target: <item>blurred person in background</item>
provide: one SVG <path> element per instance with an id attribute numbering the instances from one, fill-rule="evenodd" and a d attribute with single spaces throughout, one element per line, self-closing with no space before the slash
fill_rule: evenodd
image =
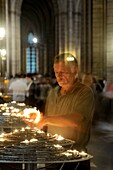
<path id="1" fill-rule="evenodd" d="M 50 90 L 52 89 L 52 84 L 51 86 L 50 81 L 47 77 L 43 76 L 39 79 L 41 80 L 36 84 L 36 92 L 37 104 L 37 108 L 42 112 L 44 112 L 45 105 L 46 101 L 46 99 Z"/>
<path id="2" fill-rule="evenodd" d="M 36 85 L 33 79 L 33 77 L 31 73 L 28 73 L 26 76 L 27 87 L 26 94 L 25 102 L 27 106 L 28 105 L 34 107 L 36 106 L 36 100 L 35 95 L 36 89 Z"/>
<path id="3" fill-rule="evenodd" d="M 81 80 L 83 84 L 84 84 L 92 88 L 93 88 L 93 78 L 91 74 L 89 73 L 84 73 L 82 77 L 82 80 Z"/>
<path id="4" fill-rule="evenodd" d="M 25 82 L 22 74 L 17 74 L 16 77 L 15 81 L 14 81 L 10 84 L 9 89 L 8 89 L 11 94 L 12 92 L 12 97 L 13 101 L 20 102 L 25 102 L 25 93 L 26 95 L 27 86 L 26 82 Z"/>

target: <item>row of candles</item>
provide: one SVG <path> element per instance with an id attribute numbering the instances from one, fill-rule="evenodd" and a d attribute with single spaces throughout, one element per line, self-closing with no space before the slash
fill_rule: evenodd
<path id="1" fill-rule="evenodd" d="M 36 117 L 34 123 L 37 123 L 40 119 L 40 113 L 39 109 L 37 112 L 36 108 L 25 108 L 25 104 L 23 103 L 16 103 L 14 100 L 11 104 L 10 108 L 8 103 L 2 104 L 0 106 L 0 114 L 1 114 L 5 116 L 16 116 L 16 117 L 29 119 L 31 113 L 35 113 L 36 115 Z M 3 133 L 3 131 L 0 135 L 0 142 L 5 142 L 3 141 L 7 140 L 7 137 L 17 133 L 19 133 L 17 132 L 21 133 L 27 130 L 31 130 L 30 129 L 29 127 L 23 127 L 20 129 L 14 129 L 12 132 L 8 133 Z M 80 152 L 76 150 L 67 150 L 66 152 L 62 152 L 61 154 L 66 156 L 68 157 L 73 155 L 71 154 L 76 154 L 76 155 L 78 154 L 83 157 L 86 157 L 88 154 L 84 152 L 85 151 Z M 34 143 L 38 142 L 38 139 L 34 138 L 30 139 L 26 139 L 23 141 L 20 142 L 23 143 L 27 145 L 31 144 L 29 143 Z M 57 141 L 64 140 L 65 139 L 61 136 L 56 134 L 52 136 L 54 137 Z M 64 148 L 62 146 L 58 144 L 54 144 L 53 146 L 58 149 Z M 35 129 L 34 132 L 39 133 L 44 133 L 44 132 L 38 129 Z M 21 108 L 17 108 L 12 105 L 15 104 Z M 48 136 L 52 135 L 48 133 L 46 135 Z M 21 106 L 22 107 L 24 108 L 22 112 Z"/>

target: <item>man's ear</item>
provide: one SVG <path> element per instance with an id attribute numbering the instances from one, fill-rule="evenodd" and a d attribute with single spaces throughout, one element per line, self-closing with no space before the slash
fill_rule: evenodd
<path id="1" fill-rule="evenodd" d="M 79 74 L 79 69 L 78 65 L 75 69 L 75 78 L 78 78 Z"/>
<path id="2" fill-rule="evenodd" d="M 76 66 L 75 66 L 74 70 L 75 68 L 75 73 L 79 73 L 79 68 L 80 67 Z"/>
<path id="3" fill-rule="evenodd" d="M 76 74 L 79 70 L 78 71 L 78 66 L 72 65 L 71 66 L 71 72 Z"/>

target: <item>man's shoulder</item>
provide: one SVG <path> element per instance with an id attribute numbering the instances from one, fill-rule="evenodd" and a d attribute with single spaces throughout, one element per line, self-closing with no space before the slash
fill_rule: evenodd
<path id="1" fill-rule="evenodd" d="M 57 92 L 58 94 L 58 92 L 60 89 L 60 87 L 58 86 L 55 87 L 50 89 L 49 94 L 51 95 L 55 95 Z"/>
<path id="2" fill-rule="evenodd" d="M 75 89 L 75 90 L 83 92 L 88 91 L 86 92 L 93 93 L 93 91 L 91 87 L 87 86 L 84 84 L 78 81 L 76 84 Z"/>

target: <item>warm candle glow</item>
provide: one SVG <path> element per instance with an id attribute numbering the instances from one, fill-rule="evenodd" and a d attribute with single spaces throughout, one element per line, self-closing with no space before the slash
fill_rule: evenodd
<path id="1" fill-rule="evenodd" d="M 65 139 L 61 136 L 57 134 L 55 134 L 54 137 L 56 137 L 56 140 L 63 140 Z"/>
<path id="2" fill-rule="evenodd" d="M 25 129 L 29 129 L 31 128 L 27 126 L 26 128 L 25 126 Z"/>
<path id="3" fill-rule="evenodd" d="M 16 105 L 21 106 L 25 106 L 25 103 L 19 103 Z"/>
<path id="4" fill-rule="evenodd" d="M 39 129 L 38 129 L 37 133 L 42 134 L 40 133 L 44 133 L 44 131 L 43 131 Z"/>
<path id="5" fill-rule="evenodd" d="M 78 153 L 82 156 L 88 156 L 86 155 L 88 154 L 83 151 L 82 151 Z"/>
<path id="6" fill-rule="evenodd" d="M 38 140 L 34 138 L 29 140 L 31 141 L 29 142 L 37 142 Z"/>
<path id="7" fill-rule="evenodd" d="M 54 143 L 54 147 L 58 148 L 58 149 L 62 148 L 62 146 L 58 144 L 55 145 Z"/>
<path id="8" fill-rule="evenodd" d="M 4 138 L 0 138 L 0 142 L 2 142 L 6 140 Z"/>
<path id="9" fill-rule="evenodd" d="M 68 157 L 68 156 L 72 156 L 72 153 L 64 152 L 61 154 L 64 155 Z"/>
<path id="10" fill-rule="evenodd" d="M 40 113 L 39 109 L 36 113 L 36 118 L 34 122 L 34 123 L 38 123 L 40 120 Z"/>
<path id="11" fill-rule="evenodd" d="M 25 131 L 25 128 L 22 128 L 21 131 Z"/>
<path id="12" fill-rule="evenodd" d="M 5 113 L 4 111 L 3 115 L 5 116 L 9 116 L 11 114 L 6 112 L 7 113 Z"/>
<path id="13" fill-rule="evenodd" d="M 30 120 L 28 121 L 30 122 L 34 121 L 34 123 L 38 123 L 40 120 L 40 111 L 39 110 L 37 111 L 36 109 L 30 108 L 28 109 L 24 109 L 23 114 L 24 117 Z M 33 114 L 35 114 L 35 119 L 34 120 L 29 118 L 32 118 L 29 116 Z"/>
<path id="14" fill-rule="evenodd" d="M 27 139 L 23 141 L 20 143 L 24 143 L 28 144 L 29 142 Z"/>
<path id="15" fill-rule="evenodd" d="M 18 117 L 22 117 L 21 113 L 17 113 L 16 117 L 17 116 Z"/>
<path id="16" fill-rule="evenodd" d="M 15 128 L 14 133 L 17 133 L 19 131 L 16 129 Z"/>
<path id="17" fill-rule="evenodd" d="M 0 138 L 4 137 L 5 133 L 1 133 L 0 136 Z"/>
<path id="18" fill-rule="evenodd" d="M 78 153 L 78 151 L 76 150 L 66 150 L 69 152 L 74 153 Z"/>

